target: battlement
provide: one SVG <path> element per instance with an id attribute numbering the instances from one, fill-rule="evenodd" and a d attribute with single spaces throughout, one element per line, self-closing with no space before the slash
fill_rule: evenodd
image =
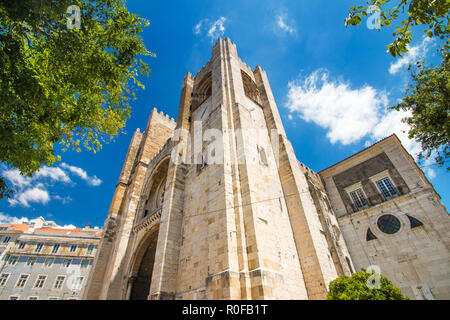
<path id="1" fill-rule="evenodd" d="M 298 161 L 298 162 L 300 166 L 300 167 L 304 173 L 309 173 L 309 174 L 314 176 L 315 177 L 320 179 L 320 176 L 314 171 L 304 164 L 302 162 Z"/>
<path id="2" fill-rule="evenodd" d="M 169 127 L 174 129 L 176 126 L 176 122 L 173 118 L 166 114 L 162 111 L 158 111 L 156 107 L 154 108 L 153 109 L 151 115 L 150 115 L 147 127 L 148 128 L 151 122 L 155 120 L 164 122 Z"/>
<path id="3" fill-rule="evenodd" d="M 202 68 L 194 77 L 195 84 L 202 80 L 205 75 L 209 72 L 211 71 L 211 60 L 209 60 Z"/>

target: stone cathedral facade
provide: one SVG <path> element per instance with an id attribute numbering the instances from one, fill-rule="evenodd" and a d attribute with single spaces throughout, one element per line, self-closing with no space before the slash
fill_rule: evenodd
<path id="1" fill-rule="evenodd" d="M 349 159 L 318 174 L 299 162 L 287 137 L 265 72 L 258 65 L 253 71 L 238 57 L 236 45 L 227 38 L 218 40 L 212 49 L 212 59 L 193 77 L 189 72 L 183 81 L 177 122 L 154 109 L 144 132 L 136 131 L 133 135 L 107 217 L 104 232 L 83 299 L 326 299 L 329 283 L 338 277 L 375 264 L 380 265 L 382 274 L 402 273 L 399 282 L 402 290 L 416 298 L 449 298 L 449 218 L 434 189 L 393 135 L 386 143 L 368 148 L 363 156 Z M 391 237 L 401 233 L 401 239 L 385 238 L 374 225 L 384 209 L 391 214 L 381 228 L 387 227 Z M 419 224 L 407 231 L 404 210 Z M 418 233 L 414 250 L 402 250 L 411 240 L 410 233 Z M 383 182 L 380 196 L 373 189 L 379 180 Z M 421 265 L 411 272 L 415 254 Z M 366 226 L 376 238 L 367 242 Z M 408 197 L 404 206 L 396 203 L 403 197 Z M 384 193 L 385 189 L 393 192 L 388 200 Z M 428 270 L 426 260 L 433 262 L 434 267 Z M 421 202 L 421 209 L 416 210 L 414 201 Z M 396 218 L 403 229 L 398 231 Z M 355 228 L 353 219 L 359 220 Z"/>

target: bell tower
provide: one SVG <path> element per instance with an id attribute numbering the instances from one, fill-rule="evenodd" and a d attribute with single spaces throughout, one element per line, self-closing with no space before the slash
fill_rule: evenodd
<path id="1" fill-rule="evenodd" d="M 125 299 L 142 296 L 152 299 L 325 299 L 329 282 L 343 274 L 350 274 L 349 255 L 332 211 L 326 204 L 327 200 L 320 178 L 298 161 L 287 137 L 265 72 L 258 66 L 253 70 L 238 57 L 236 45 L 228 38 L 218 40 L 213 47 L 211 60 L 194 76 L 188 73 L 183 81 L 177 122 L 166 141 L 158 144 L 160 148 L 141 170 L 138 184 L 129 173 L 121 185 L 126 191 L 120 191 L 123 203 L 135 202 L 135 206 L 129 207 L 128 228 L 121 219 L 115 229 L 130 231 L 117 233 L 123 238 L 110 238 L 107 258 L 98 257 L 90 281 L 107 284 L 101 293 L 87 293 L 87 297 L 97 299 L 118 298 Z M 141 145 L 141 149 L 156 140 L 144 139 L 139 132 L 133 139 L 132 145 Z M 142 156 L 138 151 L 132 168 L 138 168 Z M 160 199 L 157 206 L 149 211 L 148 203 L 157 203 L 151 199 Z"/>

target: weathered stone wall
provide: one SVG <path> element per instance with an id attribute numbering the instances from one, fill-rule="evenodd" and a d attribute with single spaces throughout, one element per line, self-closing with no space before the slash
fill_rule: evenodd
<path id="1" fill-rule="evenodd" d="M 98 269 L 104 276 L 96 275 L 97 284 L 104 283 L 102 291 L 89 296 L 105 299 L 125 299 L 132 295 L 137 271 L 142 270 L 140 264 L 144 256 L 151 256 L 146 249 L 155 233 L 157 237 L 151 283 L 148 298 L 153 299 L 322 299 L 326 297 L 328 284 L 339 275 L 348 272 L 343 262 L 348 255 L 335 218 L 329 210 L 322 193 L 309 186 L 321 184 L 317 178 L 312 182 L 299 166 L 292 147 L 286 135 L 265 73 L 259 66 L 253 71 L 239 59 L 235 45 L 228 39 L 220 39 L 213 47 L 211 59 L 194 78 L 189 72 L 183 80 L 177 125 L 154 110 L 135 156 L 128 157 L 123 170 L 130 178 L 120 184 L 119 196 L 114 198 L 114 208 L 120 208 L 110 214 L 108 221 L 117 226 L 105 242 L 105 253 Z M 153 215 L 146 217 L 142 215 L 152 194 L 151 187 L 154 178 L 165 173 L 166 180 L 163 206 Z M 158 173 L 162 161 L 169 161 L 162 173 Z M 199 130 L 201 141 L 196 141 Z"/>
<path id="2" fill-rule="evenodd" d="M 346 275 L 350 276 L 354 269 L 346 244 L 338 223 L 337 219 L 332 210 L 325 188 L 319 175 L 303 164 L 299 162 L 300 167 L 306 176 L 311 194 L 318 213 L 321 224 L 321 232 L 326 239 L 329 249 L 329 254 L 335 266 L 338 276 Z"/>
<path id="3" fill-rule="evenodd" d="M 333 209 L 339 213 L 338 221 L 356 270 L 373 265 L 379 266 L 382 274 L 388 277 L 406 295 L 413 299 L 425 299 L 418 287 L 428 288 L 436 299 L 450 299 L 450 257 L 449 253 L 450 219 L 446 209 L 440 202 L 440 198 L 411 157 L 404 149 L 396 136 L 392 136 L 320 173 L 326 187 Z M 345 203 L 350 200 L 344 198 L 344 188 L 357 180 L 368 181 L 369 176 L 387 170 L 396 185 L 401 187 L 403 192 L 399 196 L 387 201 L 379 202 L 373 201 L 369 208 L 355 212 L 349 210 Z M 399 219 L 401 226 L 398 232 L 391 234 L 383 233 L 377 224 L 378 218 L 388 213 Z M 412 228 L 407 215 L 419 220 L 424 225 Z M 376 239 L 368 241 L 367 234 L 369 228 Z M 378 189 L 366 190 L 368 184 L 362 183 L 364 191 L 370 194 Z"/>
<path id="4" fill-rule="evenodd" d="M 402 177 L 392 163 L 386 153 L 381 153 L 338 174 L 332 177 L 336 186 L 340 196 L 344 203 L 347 213 L 358 211 L 352 206 L 352 202 L 349 196 L 345 190 L 345 188 L 361 181 L 361 183 L 370 205 L 374 205 L 382 203 L 384 201 L 382 196 L 379 192 L 377 186 L 368 178 L 386 170 L 389 170 L 389 175 L 392 179 L 395 186 L 400 194 L 404 194 L 409 193 L 409 189 Z"/>

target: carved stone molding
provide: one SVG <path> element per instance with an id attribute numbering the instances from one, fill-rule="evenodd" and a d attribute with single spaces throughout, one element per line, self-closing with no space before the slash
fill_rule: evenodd
<path id="1" fill-rule="evenodd" d="M 105 224 L 105 226 L 104 237 L 109 241 L 113 241 L 115 236 L 117 232 L 118 226 L 118 218 L 116 214 L 112 214 L 107 220 Z"/>
<path id="2" fill-rule="evenodd" d="M 136 225 L 133 229 L 133 233 L 137 233 L 144 229 L 148 230 L 160 222 L 161 215 L 162 211 L 162 208 L 160 208 L 148 216 Z"/>

